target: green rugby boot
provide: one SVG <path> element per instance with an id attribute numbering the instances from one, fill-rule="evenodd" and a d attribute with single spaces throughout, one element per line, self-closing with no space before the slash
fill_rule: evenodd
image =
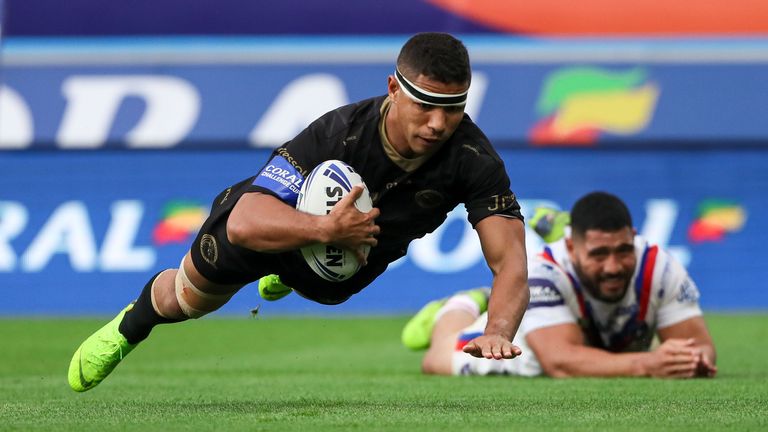
<path id="1" fill-rule="evenodd" d="M 132 302 L 112 320 L 85 340 L 76 351 L 69 365 L 68 378 L 69 385 L 74 391 L 81 392 L 89 390 L 97 385 L 109 375 L 125 356 L 133 350 L 136 345 L 129 344 L 125 337 L 119 331 L 119 325 L 127 311 L 132 310 L 133 304 Z"/>
<path id="2" fill-rule="evenodd" d="M 555 209 L 546 207 L 538 207 L 530 221 L 530 225 L 539 236 L 547 243 L 552 243 L 564 237 L 565 233 L 565 227 L 570 224 L 570 214 L 566 211 L 559 211 Z"/>
<path id="3" fill-rule="evenodd" d="M 280 279 L 279 275 L 270 274 L 261 278 L 259 281 L 258 286 L 259 295 L 265 300 L 270 301 L 275 301 L 284 297 L 293 292 L 293 289 L 283 284 Z"/>
<path id="4" fill-rule="evenodd" d="M 412 350 L 421 350 L 430 347 L 432 333 L 438 312 L 450 297 L 440 299 L 431 301 L 421 308 L 406 324 L 402 331 L 401 338 L 403 345 Z M 477 288 L 472 290 L 460 291 L 453 295 L 468 295 L 477 305 L 481 314 L 487 311 L 488 301 L 490 294 L 490 288 Z"/>

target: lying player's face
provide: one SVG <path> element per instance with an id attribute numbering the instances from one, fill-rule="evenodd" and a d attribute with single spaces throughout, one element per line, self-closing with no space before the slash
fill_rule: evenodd
<path id="1" fill-rule="evenodd" d="M 588 230 L 583 237 L 576 235 L 567 242 L 569 251 L 573 264 L 582 286 L 598 299 L 611 302 L 620 300 L 626 292 L 635 269 L 637 259 L 633 242 L 634 232 L 632 228 L 628 227 L 614 232 L 609 232 L 597 230 Z"/>
<path id="2" fill-rule="evenodd" d="M 443 107 L 421 103 L 410 98 L 404 91 L 400 90 L 394 78 L 390 77 L 390 95 L 393 102 L 390 112 L 393 116 L 393 122 L 387 122 L 387 128 L 388 136 L 392 144 L 403 157 L 410 158 L 428 153 L 435 150 L 451 137 L 463 118 L 464 112 L 464 106 L 451 106 Z M 447 84 L 427 78 L 423 74 L 410 81 L 420 88 L 431 92 L 445 94 L 459 94 L 464 92 L 468 89 L 468 84 Z"/>

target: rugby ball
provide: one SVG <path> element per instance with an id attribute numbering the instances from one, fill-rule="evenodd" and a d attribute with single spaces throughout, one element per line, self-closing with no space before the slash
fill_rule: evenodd
<path id="1" fill-rule="evenodd" d="M 364 186 L 364 191 L 354 204 L 360 212 L 369 212 L 372 208 L 372 201 L 368 190 L 360 175 L 350 166 L 344 162 L 337 160 L 328 160 L 315 167 L 301 186 L 296 206 L 297 210 L 316 215 L 325 215 L 329 213 L 335 204 L 348 194 L 354 186 L 360 185 Z M 305 261 L 314 272 L 325 280 L 336 282 L 344 281 L 354 275 L 360 268 L 360 264 L 352 251 L 329 244 L 315 244 L 300 249 Z M 363 252 L 367 258 L 370 247 L 365 247 Z"/>

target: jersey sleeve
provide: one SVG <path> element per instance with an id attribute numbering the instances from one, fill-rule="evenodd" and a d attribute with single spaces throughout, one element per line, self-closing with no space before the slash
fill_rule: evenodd
<path id="1" fill-rule="evenodd" d="M 566 276 L 551 264 L 536 259 L 529 262 L 529 275 L 528 284 L 530 292 L 530 298 L 527 310 L 521 324 L 521 333 L 526 334 L 538 329 L 562 324 L 577 323 L 578 318 L 572 309 L 575 295 Z"/>
<path id="2" fill-rule="evenodd" d="M 295 207 L 302 184 L 313 168 L 327 160 L 341 158 L 340 154 L 332 139 L 328 137 L 328 130 L 327 125 L 335 112 L 331 112 L 316 120 L 294 138 L 274 151 L 269 160 L 261 169 L 250 186 L 249 191 L 255 191 L 269 194 L 294 207 Z"/>
<path id="3" fill-rule="evenodd" d="M 492 215 L 500 215 L 524 220 L 515 194 L 510 190 L 510 181 L 503 164 L 499 158 L 486 154 L 481 154 L 471 159 L 471 166 L 462 168 L 467 176 L 467 194 L 465 202 L 469 222 L 474 226 L 483 219 Z"/>
<path id="4" fill-rule="evenodd" d="M 248 191 L 256 191 L 266 193 L 274 196 L 295 208 L 298 199 L 298 195 L 302 184 L 308 174 L 304 172 L 295 165 L 291 164 L 289 160 L 284 156 L 279 154 L 273 154 L 271 158 L 254 179 Z"/>
<path id="5" fill-rule="evenodd" d="M 657 315 L 657 327 L 662 329 L 694 317 L 703 315 L 699 304 L 700 293 L 696 285 L 683 266 L 670 255 L 666 254 L 666 261 L 660 276 L 663 289 L 660 293 L 660 303 Z"/>

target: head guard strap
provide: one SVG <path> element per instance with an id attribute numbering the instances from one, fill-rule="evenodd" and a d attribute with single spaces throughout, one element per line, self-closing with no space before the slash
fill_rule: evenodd
<path id="1" fill-rule="evenodd" d="M 418 102 L 438 106 L 461 106 L 466 105 L 468 90 L 457 94 L 448 94 L 436 93 L 425 90 L 417 86 L 402 75 L 397 68 L 395 74 L 396 79 L 403 91 L 412 99 Z"/>

